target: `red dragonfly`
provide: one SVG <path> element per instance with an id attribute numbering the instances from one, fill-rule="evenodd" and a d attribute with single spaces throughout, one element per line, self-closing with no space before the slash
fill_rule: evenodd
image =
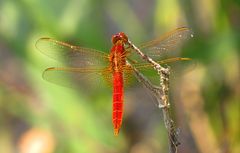
<path id="1" fill-rule="evenodd" d="M 123 115 L 124 85 L 132 74 L 133 70 L 132 67 L 135 67 L 136 69 L 151 68 L 149 63 L 140 62 L 130 57 L 135 54 L 133 48 L 128 45 L 129 39 L 122 31 L 112 36 L 112 47 L 109 54 L 98 50 L 74 46 L 67 43 L 48 38 L 40 38 L 36 43 L 36 47 L 44 54 L 54 59 L 68 64 L 68 67 L 55 67 L 47 68 L 43 73 L 43 78 L 48 81 L 64 86 L 72 87 L 78 84 L 78 82 L 86 83 L 86 81 L 91 81 L 91 79 L 100 80 L 104 80 L 111 84 L 113 89 L 113 96 L 112 105 L 113 109 L 112 118 L 114 133 L 117 136 L 121 127 Z M 192 36 L 192 31 L 185 27 L 178 28 L 140 46 L 139 49 L 160 64 L 164 64 L 178 61 L 189 60 L 189 58 L 173 57 L 167 57 L 164 55 L 170 55 L 176 49 L 186 40 Z M 74 80 L 68 82 L 66 78 Z"/>

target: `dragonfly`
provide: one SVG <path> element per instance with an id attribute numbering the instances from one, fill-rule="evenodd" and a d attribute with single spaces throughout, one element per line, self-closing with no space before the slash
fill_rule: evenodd
<path id="1" fill-rule="evenodd" d="M 39 51 L 53 59 L 64 63 L 68 66 L 58 67 L 50 67 L 45 70 L 42 75 L 44 80 L 60 85 L 69 87 L 78 86 L 79 82 L 83 83 L 90 82 L 93 80 L 98 80 L 106 82 L 112 86 L 112 120 L 115 137 L 119 134 L 120 129 L 122 125 L 123 116 L 124 94 L 124 87 L 128 82 L 129 78 L 133 75 L 133 67 L 137 69 L 150 69 L 152 65 L 138 59 L 142 58 L 136 58 L 136 53 L 129 43 L 130 42 L 128 37 L 125 33 L 122 32 L 112 35 L 112 47 L 109 54 L 105 52 L 93 49 L 73 45 L 50 38 L 40 38 L 36 43 L 36 47 Z M 190 60 L 190 58 L 176 57 L 169 56 L 176 51 L 184 42 L 193 36 L 191 30 L 186 27 L 181 27 L 166 33 L 148 42 L 139 45 L 139 49 L 148 56 L 160 64 L 168 64 L 173 62 Z M 65 78 L 72 79 L 69 81 Z"/>

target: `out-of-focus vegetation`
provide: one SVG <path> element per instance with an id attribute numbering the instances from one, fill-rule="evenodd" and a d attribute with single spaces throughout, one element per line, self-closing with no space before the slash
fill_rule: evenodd
<path id="1" fill-rule="evenodd" d="M 122 31 L 126 33 L 134 43 L 140 43 L 178 27 L 189 26 L 194 32 L 194 38 L 187 42 L 184 48 L 184 57 L 191 57 L 198 62 L 196 67 L 185 75 L 176 78 L 170 94 L 173 112 L 177 125 L 180 129 L 180 139 L 182 143 L 179 148 L 178 152 L 191 153 L 195 152 L 204 153 L 240 153 L 240 54 L 240 2 L 232 0 L 202 0 L 198 1 L 156 0 L 105 1 L 77 0 L 37 0 L 33 1 L 23 0 L 0 0 L 0 148 L 3 153 L 20 152 L 25 153 L 28 149 L 32 152 L 51 153 L 86 153 L 118 153 L 122 152 L 139 153 L 168 152 L 166 131 L 162 121 L 161 112 L 147 97 L 146 90 L 136 87 L 126 88 L 125 111 L 123 125 L 119 136 L 114 138 L 111 120 L 111 89 L 105 88 L 98 92 L 89 95 L 82 92 L 64 88 L 44 81 L 41 76 L 42 72 L 45 68 L 58 65 L 58 63 L 41 54 L 34 46 L 37 39 L 45 36 L 69 42 L 76 45 L 102 50 L 109 51 L 111 44 L 110 39 L 112 34 Z"/>

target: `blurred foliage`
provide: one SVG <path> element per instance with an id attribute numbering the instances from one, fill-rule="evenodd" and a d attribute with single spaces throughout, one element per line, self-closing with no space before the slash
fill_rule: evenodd
<path id="1" fill-rule="evenodd" d="M 73 153 L 96 152 L 112 153 L 129 152 L 134 153 L 167 152 L 167 135 L 161 119 L 161 111 L 148 101 L 146 90 L 136 87 L 126 88 L 126 96 L 124 120 L 122 129 L 118 137 L 114 137 L 111 120 L 111 89 L 105 88 L 101 91 L 89 95 L 82 92 L 64 88 L 46 82 L 41 78 L 41 74 L 44 69 L 58 64 L 36 50 L 35 43 L 38 38 L 46 36 L 69 42 L 76 45 L 102 50 L 108 52 L 111 46 L 111 35 L 120 31 L 125 32 L 135 44 L 140 43 L 178 27 L 189 26 L 194 32 L 194 38 L 187 43 L 184 48 L 184 57 L 192 57 L 198 64 L 194 70 L 183 76 L 176 79 L 171 94 L 171 101 L 177 125 L 180 129 L 180 136 L 182 144 L 179 148 L 179 152 L 209 152 L 236 153 L 240 152 L 240 54 L 240 3 L 236 0 L 193 1 L 187 0 L 182 1 L 172 0 L 119 0 L 115 1 L 71 0 L 54 0 L 50 1 L 44 0 L 0 0 L 0 147 L 2 152 L 27 152 L 27 150 L 35 149 L 39 152 L 69 152 Z M 31 148 L 34 143 L 37 147 Z"/>

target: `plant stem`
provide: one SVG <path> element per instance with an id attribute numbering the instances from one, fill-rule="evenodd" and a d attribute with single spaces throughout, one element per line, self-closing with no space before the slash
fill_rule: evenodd
<path id="1" fill-rule="evenodd" d="M 170 104 L 168 95 L 169 93 L 169 81 L 170 71 L 170 67 L 165 68 L 140 51 L 137 47 L 128 40 L 128 45 L 135 51 L 145 60 L 151 64 L 152 64 L 154 69 L 158 72 L 160 81 L 160 86 L 156 86 L 154 85 L 146 78 L 135 68 L 131 66 L 127 61 L 127 63 L 134 71 L 135 75 L 139 82 L 142 82 L 145 87 L 151 91 L 151 92 L 156 98 L 158 102 L 158 107 L 162 109 L 163 114 L 164 122 L 166 128 L 168 132 L 169 148 L 169 152 L 172 153 L 176 153 L 177 151 L 177 146 L 181 144 L 180 143 L 178 139 L 178 134 L 177 134 L 174 122 L 171 118 L 170 115 Z"/>

